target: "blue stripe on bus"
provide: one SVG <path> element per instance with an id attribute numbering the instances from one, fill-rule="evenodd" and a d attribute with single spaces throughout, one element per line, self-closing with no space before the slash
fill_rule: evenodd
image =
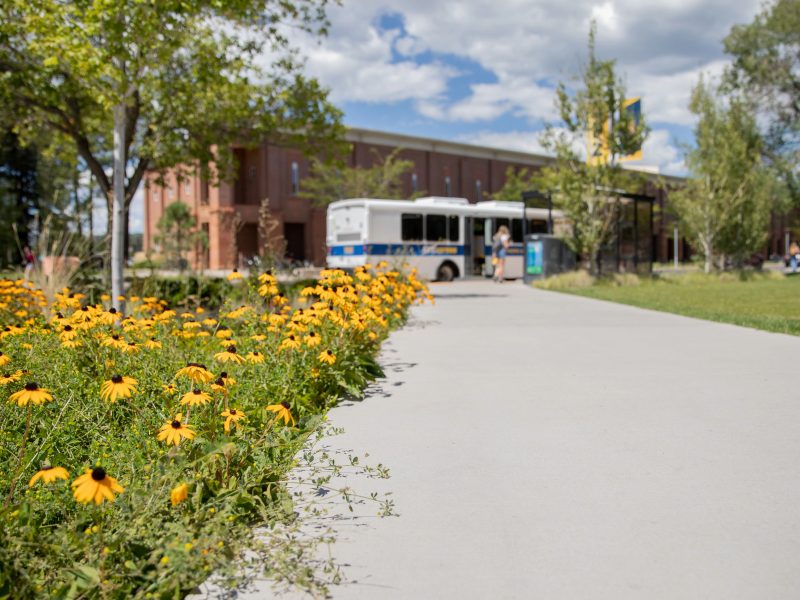
<path id="1" fill-rule="evenodd" d="M 328 256 L 361 256 L 365 254 L 372 255 L 414 255 L 437 256 L 461 256 L 465 254 L 465 249 L 463 245 L 453 244 L 369 244 L 365 245 L 344 245 L 328 246 Z"/>

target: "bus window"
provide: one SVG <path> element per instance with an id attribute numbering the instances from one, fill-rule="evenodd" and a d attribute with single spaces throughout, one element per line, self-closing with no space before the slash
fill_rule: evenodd
<path id="1" fill-rule="evenodd" d="M 409 214 L 403 213 L 401 216 L 401 239 L 404 241 L 421 241 L 423 238 L 423 220 L 421 214 Z"/>
<path id="2" fill-rule="evenodd" d="M 522 224 L 523 224 L 522 219 L 512 219 L 511 224 L 511 239 L 513 242 L 520 243 L 523 241 L 523 237 Z"/>
<path id="3" fill-rule="evenodd" d="M 425 217 L 426 232 L 426 241 L 443 241 L 447 239 L 447 218 L 443 215 L 438 215 L 430 214 Z"/>
<path id="4" fill-rule="evenodd" d="M 548 233 L 548 226 L 547 221 L 538 219 L 532 219 L 529 223 L 529 233 L 544 234 Z"/>
<path id="5" fill-rule="evenodd" d="M 509 218 L 494 218 L 493 221 L 494 221 L 493 226 L 493 230 L 492 234 L 496 233 L 499 229 L 503 225 L 509 228 Z"/>
<path id="6" fill-rule="evenodd" d="M 454 242 L 459 242 L 459 216 L 449 216 L 448 219 L 448 237 L 449 241 Z"/>

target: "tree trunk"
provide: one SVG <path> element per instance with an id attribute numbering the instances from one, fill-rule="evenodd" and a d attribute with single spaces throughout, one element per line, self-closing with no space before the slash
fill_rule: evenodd
<path id="1" fill-rule="evenodd" d="M 124 303 L 118 299 L 124 295 L 124 263 L 125 223 L 125 150 L 126 108 L 123 102 L 114 107 L 114 141 L 113 158 L 114 162 L 111 231 L 111 291 L 113 306 L 119 311 L 124 310 Z"/>

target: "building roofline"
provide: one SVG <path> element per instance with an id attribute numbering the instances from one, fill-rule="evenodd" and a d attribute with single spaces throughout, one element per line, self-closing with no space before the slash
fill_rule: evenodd
<path id="1" fill-rule="evenodd" d="M 554 157 L 547 155 L 452 141 L 356 127 L 346 127 L 345 140 L 349 142 L 358 142 L 414 150 L 429 151 L 522 164 L 539 167 L 548 165 L 554 161 Z M 648 172 L 633 165 L 624 169 L 643 174 L 647 179 L 652 181 L 660 178 L 669 183 L 681 183 L 685 181 L 685 177 Z"/>

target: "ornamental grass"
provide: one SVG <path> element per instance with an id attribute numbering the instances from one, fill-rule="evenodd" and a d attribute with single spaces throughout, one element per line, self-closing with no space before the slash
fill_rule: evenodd
<path id="1" fill-rule="evenodd" d="M 0 280 L 0 596 L 77 598 L 182 597 L 213 573 L 231 573 L 253 539 L 253 526 L 273 524 L 292 517 L 292 503 L 281 483 L 310 432 L 318 427 L 326 411 L 344 394 L 360 395 L 365 385 L 381 373 L 375 358 L 382 339 L 405 319 L 410 305 L 431 297 L 413 273 L 406 274 L 381 266 L 360 268 L 352 276 L 340 271 L 323 271 L 317 284 L 303 289 L 298 305 L 289 304 L 272 274 L 235 280 L 244 292 L 214 315 L 202 309 L 176 312 L 155 297 L 129 298 L 125 315 L 109 308 L 107 295 L 100 304 L 90 304 L 82 294 L 64 289 L 51 301 L 25 281 Z"/>

